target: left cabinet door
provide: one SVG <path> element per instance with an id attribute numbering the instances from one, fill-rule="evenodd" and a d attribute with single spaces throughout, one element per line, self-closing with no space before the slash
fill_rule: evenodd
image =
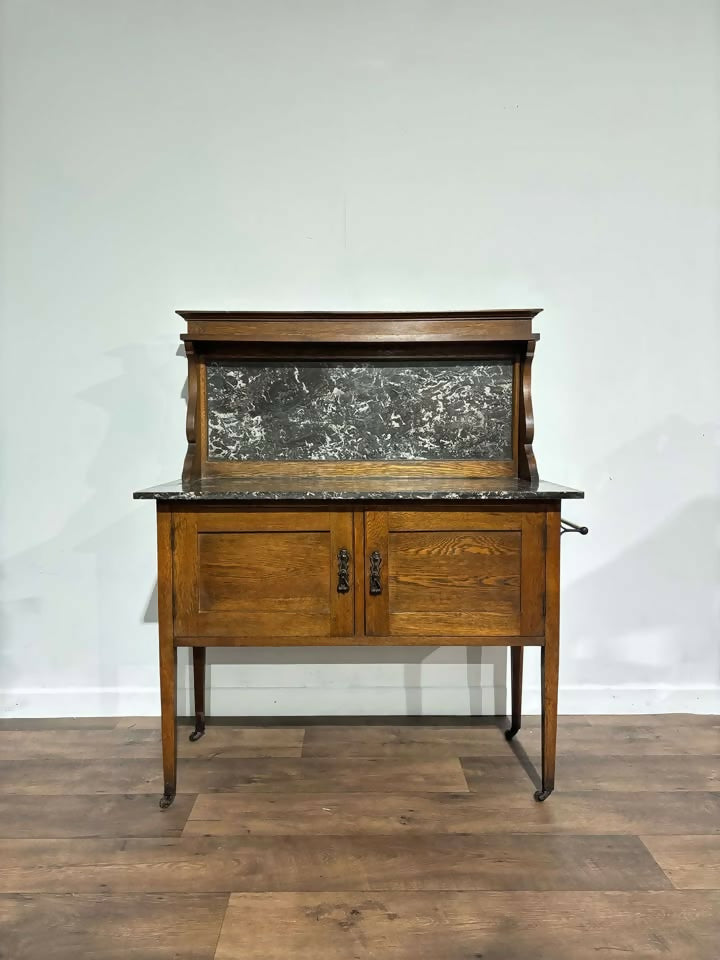
<path id="1" fill-rule="evenodd" d="M 280 510 L 275 508 L 241 508 L 214 505 L 173 511 L 174 612 L 176 637 L 235 638 L 241 643 L 250 643 L 252 639 L 345 636 L 354 634 L 353 515 L 351 511 Z"/>

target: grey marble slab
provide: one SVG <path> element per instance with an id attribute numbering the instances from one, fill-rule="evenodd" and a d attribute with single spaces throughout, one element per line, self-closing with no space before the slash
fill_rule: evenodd
<path id="1" fill-rule="evenodd" d="M 133 498 L 181 501 L 271 501 L 276 500 L 299 501 L 354 501 L 409 500 L 527 501 L 573 499 L 584 498 L 583 491 L 542 481 L 534 485 L 516 478 L 458 479 L 443 477 L 404 478 L 372 477 L 342 478 L 320 477 L 269 477 L 209 478 L 188 482 L 177 481 L 136 491 Z"/>
<path id="2" fill-rule="evenodd" d="M 512 414 L 513 368 L 512 361 L 460 360 L 387 361 L 231 361 L 207 362 L 207 389 L 208 459 L 222 461 L 297 461 L 512 460 Z"/>

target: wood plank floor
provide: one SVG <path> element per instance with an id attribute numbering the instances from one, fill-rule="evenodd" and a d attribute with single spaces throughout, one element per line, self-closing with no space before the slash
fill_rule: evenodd
<path id="1" fill-rule="evenodd" d="M 188 727 L 180 728 L 179 795 L 167 812 L 157 808 L 162 783 L 157 718 L 0 721 L 0 959 L 5 960 L 288 960 L 578 960 L 619 955 L 649 960 L 718 960 L 720 956 L 720 718 L 672 715 L 649 717 L 568 717 L 560 720 L 557 790 L 544 805 L 533 801 L 540 747 L 538 718 L 529 717 L 513 745 L 502 736 L 505 722 L 446 719 L 215 722 L 197 744 L 187 743 Z"/>

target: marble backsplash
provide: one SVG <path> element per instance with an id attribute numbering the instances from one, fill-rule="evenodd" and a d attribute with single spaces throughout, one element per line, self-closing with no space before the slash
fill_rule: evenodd
<path id="1" fill-rule="evenodd" d="M 503 460 L 512 459 L 512 414 L 513 370 L 512 361 L 456 360 L 392 361 L 231 361 L 208 361 L 207 372 L 208 457 L 215 461 L 254 461 Z"/>

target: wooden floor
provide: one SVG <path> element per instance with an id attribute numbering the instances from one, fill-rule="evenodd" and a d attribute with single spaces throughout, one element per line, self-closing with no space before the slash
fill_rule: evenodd
<path id="1" fill-rule="evenodd" d="M 502 723 L 464 720 L 275 722 L 213 725 L 196 745 L 181 728 L 179 795 L 167 812 L 157 808 L 162 786 L 157 719 L 0 721 L 0 959 L 5 960 L 392 960 L 593 960 L 610 957 L 716 960 L 720 957 L 720 717 L 669 716 L 563 718 L 560 723 L 557 791 L 544 805 L 532 801 L 539 755 L 538 718 L 528 718 L 514 745 L 504 741 Z"/>

